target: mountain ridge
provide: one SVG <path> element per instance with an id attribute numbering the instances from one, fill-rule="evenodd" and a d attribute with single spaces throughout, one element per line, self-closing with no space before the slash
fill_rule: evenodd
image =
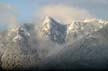
<path id="1" fill-rule="evenodd" d="M 56 53 L 57 55 L 58 62 L 57 64 L 55 60 L 55 65 L 60 63 L 64 65 L 69 63 L 70 60 L 70 64 L 73 63 L 76 65 L 77 63 L 84 66 L 87 65 L 91 65 L 92 63 L 89 63 L 87 59 L 86 58 L 93 60 L 93 64 L 95 63 L 96 58 L 93 57 L 96 57 L 91 55 L 96 53 L 95 52 L 98 52 L 98 53 L 96 56 L 100 58 L 101 61 L 104 57 L 102 51 L 99 56 L 99 51 L 100 50 L 104 50 L 106 55 L 107 51 L 107 50 L 103 49 L 101 49 L 103 44 L 103 47 L 104 45 L 106 49 L 107 37 L 106 38 L 107 28 L 108 22 L 103 20 L 96 19 L 90 20 L 77 21 L 73 20 L 71 24 L 65 24 L 65 25 L 59 22 L 53 18 L 51 17 L 46 17 L 43 22 L 40 23 L 38 29 L 34 28 L 37 26 L 35 25 L 29 24 L 19 25 L 20 27 L 17 26 L 17 27 L 6 30 L 2 32 L 0 32 L 0 40 L 1 38 L 0 45 L 0 55 L 1 67 L 6 68 L 11 68 L 18 67 L 20 66 L 25 68 L 26 67 L 33 66 L 37 65 L 38 60 L 42 59 L 42 60 L 46 59 L 45 62 L 47 67 L 47 64 L 50 65 L 46 60 L 52 64 L 51 61 L 52 61 L 56 58 Z M 82 64 L 84 60 L 87 60 L 87 63 Z M 50 56 L 54 56 L 55 58 L 53 59 L 51 58 L 50 60 Z M 89 55 L 90 53 L 91 58 L 86 55 Z M 100 57 L 100 55 L 103 55 L 102 59 Z M 80 58 L 82 59 L 82 63 L 80 62 Z M 72 63 L 70 59 L 72 59 L 73 59 L 73 62 Z M 21 39 L 19 41 L 19 37 L 18 37 L 19 35 Z M 83 53 L 86 57 L 85 59 L 83 55 Z M 18 65 L 18 61 L 20 62 L 20 65 Z M 62 59 L 60 60 L 59 58 L 61 57 Z M 41 34 L 41 37 L 37 37 L 40 36 Z M 73 56 L 73 57 L 71 56 L 72 54 Z M 107 57 L 107 56 L 105 57 L 106 59 Z M 75 63 L 74 61 L 75 61 L 77 62 Z M 28 64 L 28 65 L 26 64 L 27 62 Z M 64 62 L 66 64 L 63 64 Z M 15 39 L 14 41 L 12 40 Z M 22 44 L 17 44 L 20 43 Z M 70 58 L 69 60 L 68 57 Z M 106 42 L 104 42 L 105 40 Z M 92 50 L 93 52 L 91 52 Z M 64 54 L 64 58 L 63 56 Z M 67 61 L 65 61 L 66 59 Z M 92 48 L 93 47 L 95 48 Z M 97 48 L 98 47 L 100 48 Z M 18 60 L 17 59 L 18 57 Z M 63 60 L 63 63 L 62 62 Z M 97 62 L 98 64 L 98 61 Z"/>

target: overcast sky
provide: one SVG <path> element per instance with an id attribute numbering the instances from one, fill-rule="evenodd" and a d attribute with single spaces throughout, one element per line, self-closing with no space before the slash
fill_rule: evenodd
<path id="1" fill-rule="evenodd" d="M 17 10 L 18 16 L 19 14 L 18 18 L 19 20 L 24 22 L 25 21 L 30 20 L 34 17 L 47 15 L 55 16 L 61 19 L 62 16 L 62 19 L 66 19 L 66 22 L 69 18 L 70 20 L 72 16 L 73 19 L 74 17 L 79 19 L 78 15 L 79 16 L 81 17 L 79 18 L 83 17 L 87 18 L 84 16 L 90 17 L 94 16 L 98 18 L 107 19 L 108 19 L 108 0 L 0 0 L 0 3 L 12 6 L 16 8 Z"/>

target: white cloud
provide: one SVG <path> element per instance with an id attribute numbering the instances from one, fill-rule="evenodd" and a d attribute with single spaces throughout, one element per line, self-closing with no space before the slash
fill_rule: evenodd
<path id="1" fill-rule="evenodd" d="M 14 12 L 16 10 L 15 7 L 8 4 L 0 3 L 0 25 L 2 25 L 3 24 L 9 26 L 7 27 L 15 26 L 17 24 L 16 15 Z"/>
<path id="2" fill-rule="evenodd" d="M 42 16 L 40 17 L 45 16 L 51 16 L 59 19 L 60 20 L 64 21 L 66 23 L 72 23 L 70 22 L 74 19 L 78 20 L 86 18 L 92 18 L 93 17 L 87 10 L 78 8 L 76 7 L 69 6 L 63 5 L 45 5 L 47 6 L 43 6 L 39 11 L 39 16 Z"/>

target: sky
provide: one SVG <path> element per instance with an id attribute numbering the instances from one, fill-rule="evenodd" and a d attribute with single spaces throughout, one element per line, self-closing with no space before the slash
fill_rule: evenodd
<path id="1" fill-rule="evenodd" d="M 97 18 L 104 19 L 108 19 L 108 14 L 107 16 L 108 10 L 108 0 L 0 0 L 0 3 L 3 4 L 9 5 L 15 8 L 17 15 L 17 20 L 21 22 L 26 22 L 30 21 L 34 18 L 35 18 L 47 15 L 58 17 L 58 18 L 64 20 L 65 18 L 66 22 L 65 20 L 66 23 L 68 19 L 68 22 L 70 22 L 72 16 L 73 19 L 74 17 L 78 19 L 84 16 L 86 18 L 85 16 L 89 17 L 93 17 L 93 16 Z"/>

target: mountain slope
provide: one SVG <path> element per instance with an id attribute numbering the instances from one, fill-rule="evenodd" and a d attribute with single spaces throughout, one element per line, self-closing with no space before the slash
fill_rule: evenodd
<path id="1" fill-rule="evenodd" d="M 62 69 L 60 68 L 64 69 L 68 69 L 87 68 L 93 69 L 95 68 L 97 69 L 102 68 L 100 69 L 105 68 L 107 68 L 108 67 L 107 64 L 108 66 L 107 60 L 108 62 L 108 55 L 107 57 L 108 51 L 108 35 L 107 37 L 108 31 L 108 25 L 105 26 L 105 27 L 96 32 L 94 32 L 91 34 L 86 36 L 78 41 L 74 42 L 74 43 L 69 45 L 63 49 L 58 53 L 54 55 L 52 55 L 47 58 L 41 62 L 40 67 L 40 68 L 42 67 L 49 68 L 53 69 L 52 68 L 60 69 L 58 68 Z"/>
<path id="2" fill-rule="evenodd" d="M 47 39 L 49 39 L 56 43 L 57 43 L 61 44 L 65 42 L 66 32 L 66 26 L 62 24 L 61 24 L 52 18 L 50 17 L 46 17 L 44 21 L 41 25 L 39 29 L 40 29 L 39 32 L 39 34 L 43 37 L 41 38 L 48 37 Z"/>
<path id="3" fill-rule="evenodd" d="M 97 31 L 102 28 L 107 24 L 107 21 L 102 20 L 98 19 L 84 19 L 86 20 L 76 21 L 72 21 L 72 23 L 67 25 L 67 38 L 66 38 L 68 42 L 72 42 L 77 39 L 79 39 L 86 35 L 91 34 L 93 32 Z M 70 40 L 70 38 L 71 38 L 71 39 Z"/>
<path id="4" fill-rule="evenodd" d="M 8 69 L 19 68 L 26 68 L 36 65 L 36 64 L 39 60 L 38 54 L 37 51 L 37 46 L 38 46 L 35 39 L 34 40 L 31 33 L 30 35 L 30 33 L 26 31 L 26 29 L 21 26 L 17 28 L 16 31 L 11 33 L 10 35 L 11 37 L 12 35 L 11 40 L 9 36 L 6 37 L 8 38 L 5 50 L 3 50 L 3 53 L 1 57 L 1 62 L 2 62 L 1 64 L 2 68 Z M 13 35 L 14 33 L 14 37 Z"/>
<path id="5" fill-rule="evenodd" d="M 50 17 L 46 17 L 44 21 L 40 24 L 40 27 L 38 27 L 38 32 L 35 28 L 34 29 L 35 25 L 27 24 L 22 25 L 16 29 L 17 28 L 10 29 L 0 33 L 0 62 L 2 67 L 7 69 L 14 68 L 28 68 L 36 65 L 39 66 L 39 68 L 43 67 L 48 68 L 46 67 L 50 68 L 54 67 L 55 68 L 81 68 L 85 67 L 83 68 L 107 67 L 107 63 L 108 55 L 107 57 L 108 50 L 107 45 L 108 39 L 107 35 L 108 31 L 108 26 L 107 24 L 108 22 L 96 19 L 91 20 L 79 21 L 74 21 L 70 24 L 66 25 L 64 25 L 58 22 L 54 19 Z M 41 57 L 42 61 L 39 65 L 38 64 L 38 60 L 39 62 Z"/>

